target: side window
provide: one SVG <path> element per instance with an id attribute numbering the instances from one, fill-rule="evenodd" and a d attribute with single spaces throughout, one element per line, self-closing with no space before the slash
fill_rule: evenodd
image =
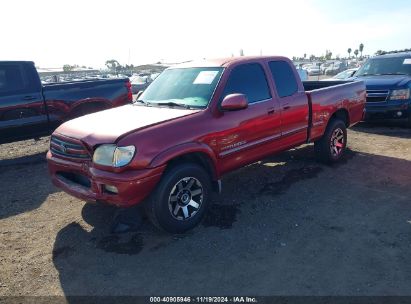
<path id="1" fill-rule="evenodd" d="M 23 76 L 22 70 L 20 65 L 14 64 L 5 64 L 0 66 L 0 94 L 5 93 L 11 93 L 25 90 L 25 82 Z"/>
<path id="2" fill-rule="evenodd" d="M 229 94 L 240 93 L 246 95 L 250 104 L 256 102 L 268 99 L 272 98 L 271 97 L 266 77 L 263 69 L 260 64 L 256 63 L 250 64 L 245 64 L 234 68 L 231 72 L 228 80 L 223 94 L 223 98 Z"/>
<path id="3" fill-rule="evenodd" d="M 293 71 L 288 63 L 284 61 L 273 61 L 268 63 L 276 86 L 279 97 L 284 97 L 292 95 L 298 91 L 298 87 Z"/>

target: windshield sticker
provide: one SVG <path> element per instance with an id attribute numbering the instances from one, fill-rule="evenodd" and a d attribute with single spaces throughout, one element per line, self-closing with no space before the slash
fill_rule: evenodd
<path id="1" fill-rule="evenodd" d="M 404 63 L 404 65 L 407 64 L 411 64 L 411 58 L 408 58 L 404 59 L 403 65 Z"/>
<path id="2" fill-rule="evenodd" d="M 218 73 L 218 71 L 201 71 L 193 82 L 193 84 L 211 84 L 215 78 Z"/>

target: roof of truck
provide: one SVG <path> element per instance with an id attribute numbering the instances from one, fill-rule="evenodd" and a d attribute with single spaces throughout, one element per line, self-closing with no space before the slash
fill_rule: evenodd
<path id="1" fill-rule="evenodd" d="M 1 60 L 0 63 L 7 63 L 11 64 L 16 63 L 30 63 L 34 64 L 34 62 L 32 61 L 24 61 L 10 60 L 11 61 L 7 60 Z"/>
<path id="2" fill-rule="evenodd" d="M 411 52 L 398 52 L 396 53 L 389 53 L 381 55 L 379 55 L 373 58 L 392 58 L 411 57 Z"/>
<path id="3" fill-rule="evenodd" d="M 179 68 L 200 67 L 227 67 L 233 63 L 253 61 L 261 61 L 269 59 L 272 60 L 282 60 L 286 59 L 289 60 L 288 58 L 281 56 L 242 56 L 238 57 L 231 57 L 223 58 L 209 59 L 195 60 L 188 62 L 183 63 L 170 67 L 173 68 Z"/>

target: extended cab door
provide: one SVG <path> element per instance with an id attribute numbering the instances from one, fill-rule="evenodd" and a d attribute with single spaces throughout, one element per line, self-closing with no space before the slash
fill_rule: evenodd
<path id="1" fill-rule="evenodd" d="M 246 95 L 249 104 L 247 109 L 236 111 L 227 111 L 219 118 L 217 123 L 224 125 L 224 130 L 217 139 L 218 154 L 221 161 L 222 172 L 234 169 L 258 159 L 272 152 L 267 146 L 281 136 L 281 123 L 278 109 L 278 105 L 272 97 L 267 76 L 269 72 L 265 70 L 264 66 L 259 63 L 247 63 L 236 66 L 232 69 L 227 80 L 221 99 L 230 94 L 239 93 Z"/>
<path id="2" fill-rule="evenodd" d="M 278 61 L 269 61 L 269 67 L 275 84 L 281 111 L 281 125 L 282 143 L 287 146 L 286 142 L 289 141 L 291 147 L 304 142 L 307 138 L 307 130 L 309 123 L 309 113 L 308 98 L 302 86 L 297 85 L 302 81 L 297 81 L 296 77 L 298 77 L 291 67 L 291 64 L 285 61 L 280 60 Z"/>
<path id="3" fill-rule="evenodd" d="M 48 119 L 41 91 L 41 84 L 33 63 L 29 62 L 0 62 L 0 142 L 5 142 L 17 139 L 29 138 L 47 132 L 48 124 Z"/>

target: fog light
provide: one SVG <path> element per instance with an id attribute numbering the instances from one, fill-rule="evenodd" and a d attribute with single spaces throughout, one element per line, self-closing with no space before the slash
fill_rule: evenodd
<path id="1" fill-rule="evenodd" d="M 398 111 L 397 114 L 398 117 L 401 117 L 402 116 L 402 112 L 400 111 Z"/>
<path id="2" fill-rule="evenodd" d="M 104 189 L 108 192 L 110 193 L 114 193 L 116 194 L 118 193 L 118 189 L 114 186 L 110 185 L 104 185 Z"/>

